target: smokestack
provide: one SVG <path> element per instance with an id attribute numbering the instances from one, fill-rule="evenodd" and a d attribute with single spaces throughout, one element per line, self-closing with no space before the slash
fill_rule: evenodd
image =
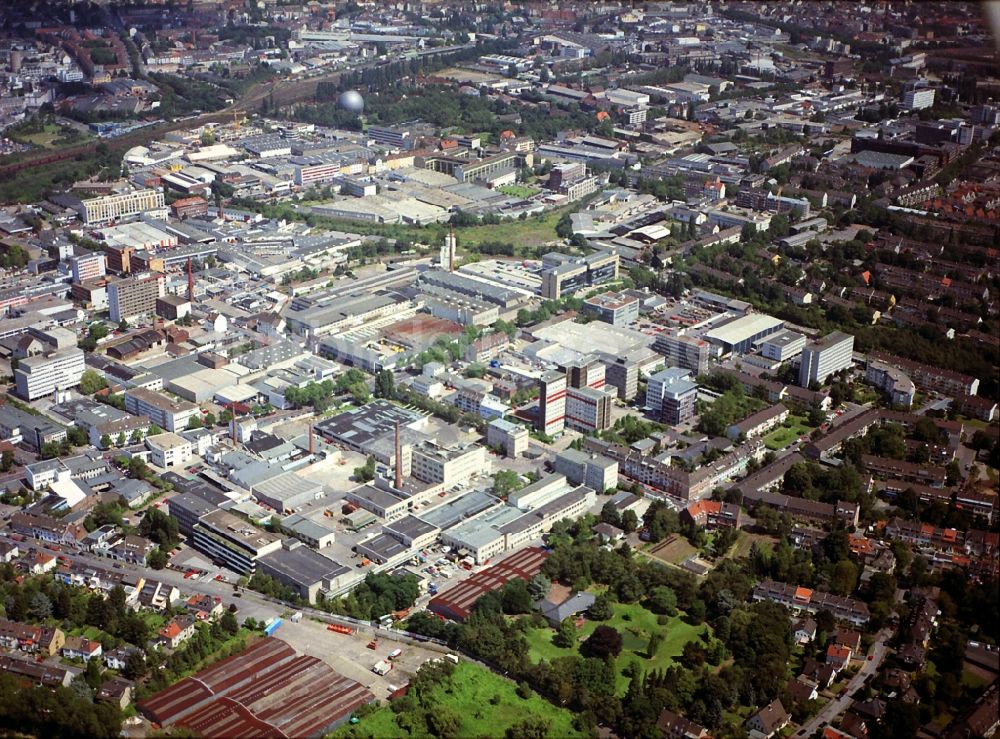
<path id="1" fill-rule="evenodd" d="M 308 427 L 308 442 L 309 446 L 308 447 L 310 455 L 314 455 L 314 437 L 313 426 L 311 423 Z"/>
<path id="2" fill-rule="evenodd" d="M 192 264 L 192 259 L 190 256 L 187 263 L 188 281 L 188 301 L 194 304 L 194 282 Z"/>
<path id="3" fill-rule="evenodd" d="M 395 489 L 399 491 L 403 487 L 401 441 L 400 424 L 398 420 L 395 425 Z"/>
<path id="4" fill-rule="evenodd" d="M 230 404 L 231 417 L 231 439 L 234 446 L 236 446 L 237 442 L 237 424 L 238 418 L 235 411 L 235 404 Z"/>
<path id="5" fill-rule="evenodd" d="M 454 273 L 455 267 L 455 260 L 456 244 L 453 227 L 450 228 L 449 259 L 449 271 Z"/>

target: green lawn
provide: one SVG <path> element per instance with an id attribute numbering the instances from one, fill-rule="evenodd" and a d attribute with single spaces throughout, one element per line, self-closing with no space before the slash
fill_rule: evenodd
<path id="1" fill-rule="evenodd" d="M 526 199 L 535 195 L 540 191 L 536 188 L 529 187 L 525 185 L 510 185 L 499 187 L 498 190 L 503 193 L 515 197 Z"/>
<path id="2" fill-rule="evenodd" d="M 805 417 L 789 415 L 784 424 L 780 426 L 764 436 L 764 442 L 766 447 L 771 450 L 778 451 L 786 448 L 801 436 L 810 433 L 813 428 L 807 424 Z"/>
<path id="3" fill-rule="evenodd" d="M 515 723 L 528 716 L 545 718 L 550 722 L 549 737 L 575 737 L 582 736 L 572 726 L 573 715 L 569 711 L 556 707 L 534 693 L 527 699 L 518 698 L 514 683 L 476 664 L 461 662 L 456 668 L 450 686 L 438 686 L 432 694 L 434 705 L 451 709 L 464 719 L 458 736 L 465 737 L 487 736 L 501 737 Z M 384 706 L 361 719 L 360 723 L 353 726 L 346 724 L 333 733 L 331 737 L 401 737 L 409 735 L 396 722 L 396 715 L 389 706 Z"/>
<path id="4" fill-rule="evenodd" d="M 664 626 L 657 624 L 657 615 L 636 604 L 614 604 L 614 617 L 606 622 L 585 621 L 578 632 L 581 643 L 602 623 L 618 630 L 623 638 L 623 648 L 616 661 L 618 674 L 616 686 L 618 694 L 623 694 L 627 688 L 628 680 L 621 672 L 632 662 L 638 662 L 644 670 L 664 669 L 672 665 L 687 642 L 699 639 L 706 626 L 693 626 L 684 622 L 680 617 L 674 617 Z M 575 654 L 577 650 L 558 647 L 551 642 L 556 631 L 547 628 L 530 628 L 526 630 L 530 659 L 535 662 Z M 656 631 L 666 635 L 653 660 L 646 659 L 646 650 L 650 635 Z"/>

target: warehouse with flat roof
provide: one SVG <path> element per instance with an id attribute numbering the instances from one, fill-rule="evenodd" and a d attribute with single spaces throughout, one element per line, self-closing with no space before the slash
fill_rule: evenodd
<path id="1" fill-rule="evenodd" d="M 783 329 L 784 321 L 769 315 L 754 313 L 742 316 L 712 329 L 705 333 L 704 338 L 710 342 L 720 347 L 724 354 L 734 353 L 743 354 L 750 352 L 754 344 L 762 339 Z"/>

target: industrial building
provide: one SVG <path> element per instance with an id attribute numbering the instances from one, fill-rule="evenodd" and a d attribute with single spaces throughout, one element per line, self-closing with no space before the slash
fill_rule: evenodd
<path id="1" fill-rule="evenodd" d="M 784 330 L 777 333 L 769 335 L 759 343 L 761 354 L 766 358 L 781 362 L 789 361 L 799 355 L 806 346 L 806 336 L 790 330 Z"/>
<path id="2" fill-rule="evenodd" d="M 618 480 L 618 462 L 610 458 L 573 449 L 568 449 L 557 454 L 554 460 L 554 469 L 556 473 L 564 475 L 568 481 L 576 485 L 584 485 L 597 491 L 601 492 L 617 486 Z"/>
<path id="3" fill-rule="evenodd" d="M 704 338 L 713 344 L 719 346 L 723 354 L 745 354 L 751 351 L 754 343 L 779 331 L 784 328 L 784 321 L 780 319 L 764 314 L 753 313 L 741 316 L 708 331 L 704 334 Z"/>
<path id="4" fill-rule="evenodd" d="M 617 326 L 628 326 L 639 318 L 639 300 L 634 296 L 619 293 L 609 292 L 588 298 L 584 302 L 582 310 L 597 317 L 601 321 Z"/>
<path id="5" fill-rule="evenodd" d="M 325 735 L 347 720 L 354 711 L 374 700 L 373 694 L 360 683 L 340 675 L 318 658 L 299 655 L 284 641 L 266 637 L 237 654 L 222 660 L 137 704 L 143 715 L 163 727 L 183 726 L 202 736 L 242 736 L 309 737 Z"/>
<path id="6" fill-rule="evenodd" d="M 286 540 L 281 547 L 258 558 L 257 564 L 261 572 L 270 576 L 295 590 L 297 594 L 311 604 L 316 604 L 318 594 L 336 594 L 355 580 L 351 577 L 353 570 L 332 560 L 299 541 L 293 540 Z"/>
<path id="7" fill-rule="evenodd" d="M 540 572 L 547 555 L 544 549 L 537 547 L 532 547 L 520 550 L 499 563 L 473 575 L 432 599 L 428 605 L 428 609 L 443 617 L 462 622 L 468 618 L 475 603 L 482 595 L 500 588 L 507 582 L 516 578 L 528 581 Z"/>
<path id="8" fill-rule="evenodd" d="M 503 449 L 506 457 L 515 458 L 527 451 L 529 442 L 529 431 L 524 427 L 501 418 L 492 421 L 487 427 L 487 445 L 493 448 L 499 447 Z"/>

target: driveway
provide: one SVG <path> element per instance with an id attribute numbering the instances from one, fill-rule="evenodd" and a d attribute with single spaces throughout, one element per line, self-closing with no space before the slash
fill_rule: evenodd
<path id="1" fill-rule="evenodd" d="M 888 651 L 886 643 L 892 636 L 892 630 L 883 628 L 878 634 L 875 642 L 869 651 L 867 658 L 858 672 L 847 685 L 847 690 L 822 708 L 818 714 L 811 719 L 793 734 L 796 739 L 800 739 L 811 736 L 817 730 L 834 723 L 849 707 L 853 701 L 853 695 L 864 683 L 868 677 L 876 674 Z"/>

